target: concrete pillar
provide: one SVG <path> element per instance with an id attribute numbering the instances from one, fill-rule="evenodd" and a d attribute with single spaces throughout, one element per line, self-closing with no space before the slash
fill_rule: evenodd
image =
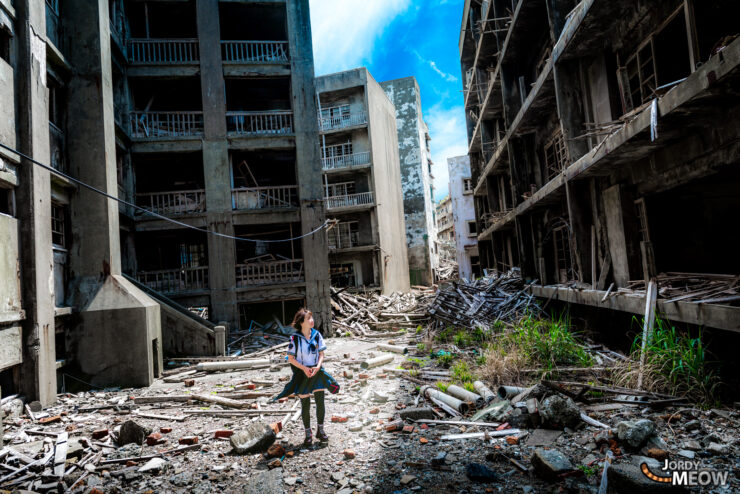
<path id="1" fill-rule="evenodd" d="M 322 175 L 318 139 L 317 112 L 315 94 L 313 58 L 308 0 L 294 0 L 286 3 L 292 78 L 291 84 L 295 134 L 298 177 L 298 191 L 301 208 L 301 231 L 305 234 L 323 224 L 326 218 L 325 207 L 322 191 Z M 326 335 L 331 335 L 330 284 L 327 237 L 325 230 L 302 239 L 302 245 L 306 283 L 306 304 L 313 311 L 316 327 Z"/>
<path id="2" fill-rule="evenodd" d="M 21 281 L 23 302 L 26 318 L 23 322 L 23 362 L 20 379 L 21 390 L 28 398 L 40 401 L 44 406 L 51 405 L 57 397 L 53 280 L 53 263 L 50 226 L 51 222 L 50 173 L 23 159 L 19 169 L 19 184 L 17 188 L 18 218 L 20 226 L 21 262 Z M 44 163 L 50 163 L 49 136 L 49 115 L 47 106 L 45 24 L 45 2 L 41 0 L 29 0 L 16 3 L 17 21 L 16 25 L 18 53 L 16 69 L 18 85 L 18 108 L 25 109 L 17 120 L 19 124 L 18 145 L 21 151 Z"/>
<path id="3" fill-rule="evenodd" d="M 204 117 L 203 161 L 206 196 L 207 225 L 210 230 L 233 236 L 234 232 L 232 217 L 231 186 L 228 152 L 228 143 L 226 137 L 226 111 L 222 62 L 221 57 L 218 0 L 197 0 L 197 20 L 200 48 L 201 88 Z M 237 327 L 238 319 L 235 288 L 236 284 L 235 272 L 236 256 L 235 241 L 212 235 L 208 235 L 209 278 L 212 316 L 215 320 L 224 320 Z"/>
<path id="4" fill-rule="evenodd" d="M 557 107 L 563 134 L 567 144 L 570 159 L 569 163 L 573 163 L 588 151 L 588 139 L 573 139 L 582 133 L 584 122 L 584 96 L 580 76 L 580 60 L 558 62 L 553 69 Z"/>
<path id="5" fill-rule="evenodd" d="M 607 226 L 607 235 L 614 279 L 617 287 L 626 287 L 630 278 L 629 265 L 624 227 L 624 223 L 620 185 L 614 185 L 604 191 L 602 196 L 604 203 L 604 208 Z"/>
<path id="6" fill-rule="evenodd" d="M 221 325 L 214 327 L 215 339 L 215 348 L 217 356 L 222 356 L 226 355 L 226 327 Z"/>

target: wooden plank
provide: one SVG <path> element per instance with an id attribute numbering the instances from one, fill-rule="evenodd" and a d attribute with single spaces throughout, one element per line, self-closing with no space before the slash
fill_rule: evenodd
<path id="1" fill-rule="evenodd" d="M 58 435 L 55 445 L 54 460 L 54 476 L 61 478 L 65 475 L 65 467 L 68 448 L 68 432 L 63 432 Z"/>
<path id="2" fill-rule="evenodd" d="M 646 301 L 642 340 L 640 356 L 640 362 L 637 386 L 638 390 L 642 388 L 643 375 L 643 371 L 646 355 L 646 348 L 652 338 L 653 328 L 654 324 L 657 295 L 657 287 L 655 279 L 651 279 L 649 283 L 645 299 Z"/>

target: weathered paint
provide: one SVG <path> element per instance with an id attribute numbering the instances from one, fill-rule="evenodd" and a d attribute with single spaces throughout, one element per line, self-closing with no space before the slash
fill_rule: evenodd
<path id="1" fill-rule="evenodd" d="M 437 234 L 432 193 L 431 156 L 428 144 L 428 128 L 423 120 L 419 86 L 414 76 L 380 83 L 384 90 L 396 107 L 396 121 L 398 136 L 401 176 L 408 251 L 408 261 L 412 284 L 431 284 L 433 280 L 433 271 L 437 265 L 437 256 L 434 250 Z"/>
<path id="2" fill-rule="evenodd" d="M 472 269 L 471 256 L 478 256 L 476 235 L 469 235 L 468 222 L 475 221 L 475 214 L 473 196 L 472 192 L 466 192 L 464 186 L 464 180 L 471 178 L 469 156 L 452 157 L 447 160 L 449 175 L 449 187 L 453 222 L 456 257 L 460 277 L 466 279 L 472 279 Z"/>

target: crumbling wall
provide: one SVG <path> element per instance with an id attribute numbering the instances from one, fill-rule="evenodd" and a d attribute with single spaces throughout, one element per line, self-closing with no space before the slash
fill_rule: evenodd
<path id="1" fill-rule="evenodd" d="M 477 255 L 477 236 L 469 236 L 468 221 L 475 221 L 475 212 L 472 192 L 465 192 L 464 180 L 471 178 L 469 156 L 452 157 L 447 160 L 449 175 L 449 190 L 452 207 L 456 255 L 460 278 L 471 279 L 473 274 L 472 270 L 471 255 Z"/>
<path id="2" fill-rule="evenodd" d="M 412 285 L 417 284 L 427 285 L 433 282 L 433 271 L 437 264 L 437 259 L 433 249 L 437 239 L 437 231 L 434 216 L 434 207 L 432 195 L 432 180 L 430 170 L 431 157 L 427 144 L 427 127 L 423 120 L 420 97 L 419 87 L 414 76 L 382 83 L 380 84 L 396 107 L 396 121 L 398 136 L 401 176 L 410 276 Z"/>

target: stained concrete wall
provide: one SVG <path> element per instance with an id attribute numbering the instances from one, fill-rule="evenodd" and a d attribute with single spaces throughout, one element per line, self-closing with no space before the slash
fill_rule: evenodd
<path id="1" fill-rule="evenodd" d="M 426 285 L 433 283 L 433 273 L 437 263 L 437 257 L 434 251 L 437 234 L 437 230 L 434 218 L 434 207 L 430 169 L 431 157 L 427 142 L 427 127 L 423 120 L 419 86 L 414 76 L 380 83 L 395 106 L 399 148 L 403 203 L 406 227 L 406 236 L 411 283 Z"/>
<path id="2" fill-rule="evenodd" d="M 471 179 L 469 156 L 452 157 L 447 160 L 449 175 L 449 187 L 452 209 L 457 264 L 460 278 L 471 279 L 473 275 L 472 271 L 471 256 L 477 255 L 477 236 L 469 236 L 468 221 L 475 221 L 475 211 L 472 193 L 464 193 L 464 179 Z"/>

